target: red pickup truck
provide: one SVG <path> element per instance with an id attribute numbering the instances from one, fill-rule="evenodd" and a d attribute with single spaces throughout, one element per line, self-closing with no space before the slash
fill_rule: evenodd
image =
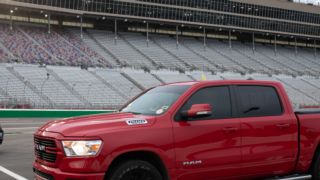
<path id="1" fill-rule="evenodd" d="M 36 179 L 63 180 L 85 179 L 126 180 L 194 180 L 225 179 L 262 179 L 266 178 L 281 179 L 320 179 L 320 111 L 298 111 L 294 112 L 289 99 L 282 85 L 276 82 L 247 80 L 243 81 L 238 80 L 226 81 L 210 81 L 175 83 L 152 88 L 139 95 L 127 104 L 117 113 L 70 118 L 51 122 L 38 129 L 34 136 L 35 150 L 36 159 L 33 166 Z"/>

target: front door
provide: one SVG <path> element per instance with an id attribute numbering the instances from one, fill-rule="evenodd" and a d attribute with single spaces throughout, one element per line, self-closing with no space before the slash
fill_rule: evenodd
<path id="1" fill-rule="evenodd" d="M 210 87 L 201 89 L 195 92 L 184 104 L 177 113 L 173 122 L 173 127 L 175 142 L 176 161 L 179 175 L 180 173 L 182 175 L 177 179 L 186 180 L 204 180 L 225 178 L 237 176 L 241 173 L 241 149 L 240 124 L 239 119 L 233 117 L 229 86 L 220 86 L 218 87 Z M 183 118 L 180 113 L 187 110 L 194 104 L 210 104 L 212 107 L 212 115 L 208 117 L 188 118 Z"/>

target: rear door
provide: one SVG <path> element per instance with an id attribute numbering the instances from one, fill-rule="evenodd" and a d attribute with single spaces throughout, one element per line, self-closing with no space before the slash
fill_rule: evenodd
<path id="1" fill-rule="evenodd" d="M 180 108 L 173 121 L 176 157 L 178 172 L 181 176 L 177 179 L 186 180 L 194 180 L 217 179 L 230 177 L 238 175 L 241 171 L 241 150 L 240 123 L 239 119 L 233 117 L 231 94 L 228 86 L 221 86 L 217 87 L 211 87 L 203 88 L 195 92 Z M 212 114 L 210 117 L 202 118 L 191 118 L 185 119 L 180 116 L 180 113 L 189 109 L 194 104 L 210 104 L 212 107 Z"/>
<path id="2" fill-rule="evenodd" d="M 240 117 L 242 142 L 242 151 L 244 174 L 252 174 L 277 175 L 290 172 L 294 167 L 296 155 L 297 143 L 297 129 L 295 121 L 285 109 L 281 102 L 283 101 L 278 94 L 278 90 L 271 86 L 238 85 L 239 86 L 234 86 L 236 91 L 237 97 L 238 113 Z"/>

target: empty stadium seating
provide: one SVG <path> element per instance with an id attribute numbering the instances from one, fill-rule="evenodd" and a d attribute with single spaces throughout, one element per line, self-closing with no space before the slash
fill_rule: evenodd
<path id="1" fill-rule="evenodd" d="M 38 89 L 40 90 L 40 93 L 44 93 L 54 104 L 54 107 L 60 108 L 77 107 L 84 107 L 83 103 L 78 99 L 66 88 L 52 75 L 45 69 L 47 68 L 40 68 L 35 66 L 21 65 L 16 65 L 18 66 L 14 66 L 14 69 L 22 76 L 32 84 Z"/>
<path id="2" fill-rule="evenodd" d="M 120 37 L 118 37 L 115 41 L 115 34 L 109 31 L 90 30 L 89 32 L 95 40 L 99 43 L 105 48 L 116 58 L 124 65 L 138 68 L 141 67 L 145 67 L 152 68 L 152 63 L 144 56 L 138 51 L 131 46 L 125 41 Z"/>
<path id="3" fill-rule="evenodd" d="M 138 82 L 146 89 L 162 84 L 156 77 L 149 73 L 143 72 L 142 70 L 138 70 L 124 69 L 123 71 L 127 74 L 134 80 L 137 82 Z"/>
<path id="4" fill-rule="evenodd" d="M 121 92 L 121 94 L 125 96 L 126 99 L 131 98 L 135 96 L 141 92 L 141 89 L 140 89 L 134 84 L 129 80 L 124 77 L 121 73 L 121 72 L 114 70 L 110 70 L 106 71 L 105 69 L 96 69 L 98 70 L 94 70 L 93 72 L 100 77 L 107 83 L 114 87 L 117 91 Z"/>
<path id="5" fill-rule="evenodd" d="M 192 71 L 182 74 L 177 71 L 163 70 L 155 70 L 150 73 L 145 72 L 141 70 L 129 69 L 117 69 L 91 68 L 88 70 L 84 70 L 77 67 L 53 66 L 41 67 L 34 65 L 8 64 L 1 63 L 0 66 L 0 106 L 3 104 L 28 104 L 33 107 L 44 108 L 118 108 L 131 98 L 148 88 L 166 83 L 185 81 L 200 80 L 203 75 L 209 80 L 236 79 L 244 79 L 271 80 L 281 82 L 285 87 L 291 99 L 294 106 L 316 105 L 320 105 L 320 80 L 309 76 L 302 76 L 295 78 L 291 76 L 281 75 L 270 76 L 265 74 L 258 74 L 242 75 L 238 73 L 230 72 L 221 72 L 214 74 L 210 72 Z"/>
<path id="6" fill-rule="evenodd" d="M 184 44 L 188 44 L 188 42 L 192 44 L 196 43 L 196 40 L 191 38 L 181 38 L 181 42 L 180 42 L 177 47 L 176 42 L 176 40 L 172 38 L 169 38 L 165 36 L 161 36 L 157 35 L 159 36 L 154 36 L 153 39 L 157 42 L 165 49 L 186 63 L 197 68 L 197 69 L 206 70 L 218 71 L 217 67 L 211 64 L 210 63 L 210 59 L 215 57 L 211 55 L 211 58 L 207 59 L 197 54 L 193 51 L 186 45 Z M 203 52 L 204 48 L 203 47 L 200 43 L 199 46 L 202 50 Z"/>
<path id="7" fill-rule="evenodd" d="M 0 43 L 7 49 L 17 58 L 27 63 L 38 63 L 38 60 L 42 59 L 49 63 L 51 59 L 50 55 L 43 50 L 43 49 L 26 37 L 20 29 L 16 28 L 12 30 L 10 30 L 8 25 L 4 24 L 0 24 Z"/>
<path id="8" fill-rule="evenodd" d="M 31 107 L 48 107 L 50 106 L 47 101 L 46 101 L 38 94 L 32 89 L 30 87 L 28 84 L 28 79 L 19 79 L 16 75 L 12 73 L 9 69 L 14 70 L 10 65 L 6 66 L 5 64 L 1 64 L 0 69 L 0 87 L 1 91 L 0 92 L 4 92 L 6 94 L 2 94 L 2 96 L 7 96 L 6 100 L 11 99 L 10 105 L 11 103 L 22 104 L 29 104 L 33 106 Z"/>
<path id="9" fill-rule="evenodd" d="M 192 81 L 193 79 L 189 77 L 185 74 L 182 74 L 178 72 L 174 71 L 163 70 L 161 71 L 156 71 L 152 73 L 157 76 L 159 78 L 164 82 L 167 83 L 171 83 L 185 81 Z"/>
<path id="10" fill-rule="evenodd" d="M 131 33 L 122 33 L 122 37 L 128 41 L 133 46 L 141 52 L 147 57 L 153 60 L 156 64 L 156 66 L 169 69 L 173 69 L 175 67 L 186 68 L 184 64 L 176 58 L 160 47 L 153 41 L 149 41 L 148 45 L 144 36 Z"/>
<path id="11" fill-rule="evenodd" d="M 101 56 L 106 62 L 102 62 L 102 67 L 108 66 L 115 67 L 119 65 L 117 62 L 109 53 L 105 52 L 105 51 L 101 45 L 100 45 L 86 33 L 83 33 L 82 38 L 83 43 L 87 45 L 89 47 L 98 54 L 97 55 L 97 56 Z M 81 34 L 79 29 L 69 29 L 70 33 L 74 34 L 73 35 L 81 38 Z M 100 60 L 102 59 L 100 58 L 99 58 Z"/>
<path id="12" fill-rule="evenodd" d="M 129 32 L 121 32 L 116 35 L 112 31 L 92 30 L 85 30 L 81 38 L 79 29 L 65 29 L 53 28 L 49 35 L 45 26 L 38 25 L 16 24 L 11 31 L 9 25 L 0 22 L 0 108 L 5 105 L 28 104 L 34 108 L 115 108 L 119 107 L 131 98 L 148 88 L 166 83 L 185 81 L 201 80 L 204 74 L 207 80 L 236 79 L 248 79 L 273 80 L 281 82 L 286 88 L 294 106 L 309 105 L 320 105 L 320 57 L 315 55 L 314 50 L 306 48 L 297 48 L 297 53 L 293 47 L 278 45 L 276 53 L 273 46 L 256 43 L 254 51 L 251 44 L 232 41 L 231 47 L 226 40 L 207 39 L 205 47 L 201 39 L 180 36 L 178 44 L 175 38 L 168 35 L 150 34 L 148 42 L 144 34 Z M 86 65 L 81 70 L 79 65 Z"/>
<path id="13" fill-rule="evenodd" d="M 56 32 L 52 30 L 51 34 L 47 34 L 47 30 L 45 28 L 37 27 L 39 28 L 25 27 L 23 25 L 22 30 L 24 31 L 45 49 L 49 52 L 56 58 L 60 60 L 68 62 L 69 63 L 65 65 L 80 65 L 83 63 L 85 63 L 90 65 L 94 64 L 88 56 L 77 48 L 75 47 L 68 41 L 62 37 Z"/>
<path id="14" fill-rule="evenodd" d="M 61 31 L 57 31 L 62 38 L 63 38 L 78 50 L 81 52 L 90 59 L 93 61 L 91 62 L 93 66 L 98 66 L 102 65 L 104 67 L 109 67 L 112 65 L 110 64 L 109 64 L 105 58 L 95 51 L 90 48 L 86 43 L 87 42 L 82 41 L 81 38 L 80 33 L 74 32 L 76 33 L 72 33 L 72 31 L 67 31 L 59 30 Z"/>
<path id="15" fill-rule="evenodd" d="M 210 73 L 206 73 L 199 71 L 192 71 L 194 72 L 190 72 L 190 75 L 194 78 L 192 79 L 199 80 L 204 80 L 202 79 L 203 77 L 204 76 L 206 80 L 222 80 L 223 78 L 219 75 L 218 74 L 214 75 Z"/>
<path id="16" fill-rule="evenodd" d="M 28 63 L 35 64 L 40 62 L 51 65 L 65 65 L 78 66 L 84 64 L 90 66 L 104 67 L 111 68 L 127 66 L 137 68 L 182 70 L 186 71 L 193 70 L 203 70 L 217 72 L 223 72 L 227 71 L 238 72 L 244 74 L 256 73 L 273 74 L 284 74 L 296 76 L 307 74 L 307 75 L 320 76 L 320 58 L 314 56 L 314 51 L 309 49 L 304 49 L 298 48 L 297 55 L 294 48 L 277 46 L 276 54 L 272 45 L 264 45 L 256 43 L 255 51 L 252 50 L 251 44 L 243 44 L 237 41 L 232 41 L 232 48 L 230 48 L 228 42 L 208 39 L 205 48 L 200 39 L 188 37 L 180 37 L 178 45 L 174 38 L 166 35 L 161 35 L 151 34 L 148 43 L 145 36 L 139 33 L 121 32 L 116 35 L 112 31 L 92 30 L 83 31 L 82 40 L 80 34 L 80 29 L 65 29 L 53 28 L 50 35 L 44 25 L 30 26 L 17 24 L 11 31 L 9 25 L 0 23 L 0 57 L 2 62 L 8 62 L 8 59 L 19 59 L 23 62 Z"/>
<path id="17" fill-rule="evenodd" d="M 211 69 L 216 72 L 219 71 L 230 71 L 235 72 L 244 71 L 244 69 L 234 62 L 222 55 L 213 48 L 205 48 L 201 42 L 196 40 L 197 39 L 189 38 L 185 38 L 187 39 L 182 39 L 183 45 L 187 47 L 193 51 L 194 52 L 196 52 L 204 58 L 208 60 L 211 63 L 209 64 L 213 64 L 216 68 Z"/>
<path id="18" fill-rule="evenodd" d="M 107 107 L 111 108 L 112 107 L 118 107 L 122 104 L 125 103 L 125 99 L 121 96 L 114 90 L 109 87 L 101 81 L 88 71 L 79 68 L 69 67 L 49 67 L 52 71 L 54 73 L 61 78 L 62 82 L 63 80 L 67 86 L 71 87 L 71 91 L 76 93 L 79 96 L 85 101 L 87 105 L 100 108 Z"/>

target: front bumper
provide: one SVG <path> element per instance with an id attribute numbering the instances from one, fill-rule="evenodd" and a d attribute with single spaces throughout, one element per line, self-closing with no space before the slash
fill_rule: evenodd
<path id="1" fill-rule="evenodd" d="M 105 173 L 75 173 L 63 172 L 59 169 L 58 168 L 54 168 L 43 165 L 36 162 L 34 162 L 33 167 L 33 169 L 35 177 L 36 180 L 66 180 L 70 179 L 75 180 L 102 180 L 104 179 Z"/>

